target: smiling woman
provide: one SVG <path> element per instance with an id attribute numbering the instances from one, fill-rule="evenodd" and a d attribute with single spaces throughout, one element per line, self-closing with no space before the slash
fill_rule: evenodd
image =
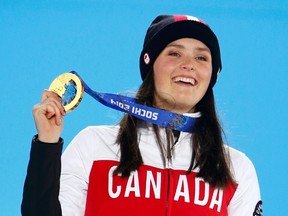
<path id="1" fill-rule="evenodd" d="M 172 119 L 180 123 L 183 115 L 198 118 L 194 126 L 190 131 L 175 130 L 147 122 L 130 114 L 125 114 L 119 124 L 108 126 L 90 126 L 79 133 L 73 140 L 61 156 L 63 141 L 61 137 L 65 112 L 61 99 L 54 92 L 44 91 L 41 102 L 32 109 L 38 134 L 33 137 L 30 162 L 24 188 L 22 207 L 22 215 L 49 215 L 54 216 L 69 215 L 158 215 L 184 215 L 250 216 L 262 214 L 259 185 L 253 163 L 242 153 L 223 144 L 222 131 L 216 112 L 213 89 L 222 66 L 218 41 L 216 36 L 206 23 L 195 17 L 180 15 L 159 15 L 152 23 L 147 31 L 140 57 L 140 71 L 143 82 L 136 95 L 135 102 L 141 105 L 149 106 L 167 111 L 166 121 L 170 122 L 172 113 L 178 113 L 178 118 Z M 154 113 L 141 109 L 132 108 L 132 111 L 149 118 L 157 118 Z M 125 107 L 124 102 L 115 105 Z"/>
<path id="2" fill-rule="evenodd" d="M 210 83 L 212 72 L 212 59 L 210 51 L 208 47 L 200 41 L 190 38 L 181 38 L 167 45 L 157 58 L 154 64 L 153 71 L 154 69 L 154 81 L 155 89 L 153 102 L 154 106 L 181 114 L 190 112 L 194 112 L 195 105 L 201 100 L 206 92 Z"/>

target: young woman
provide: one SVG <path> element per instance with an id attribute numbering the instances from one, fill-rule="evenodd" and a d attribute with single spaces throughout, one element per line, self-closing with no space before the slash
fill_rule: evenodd
<path id="1" fill-rule="evenodd" d="M 60 137 L 63 127 L 63 116 L 66 114 L 59 98 L 54 92 L 44 91 L 41 102 L 32 109 L 38 134 L 33 137 L 30 160 L 23 193 L 22 215 L 105 215 L 199 215 L 203 216 L 208 215 L 250 216 L 262 215 L 262 205 L 257 177 L 252 163 L 244 154 L 223 144 L 221 127 L 215 109 L 213 88 L 221 68 L 220 48 L 216 36 L 206 23 L 194 17 L 179 15 L 161 15 L 154 20 L 147 31 L 140 57 L 140 70 L 143 81 L 136 95 L 136 103 L 188 116 L 198 118 L 191 132 L 183 132 L 162 127 L 146 122 L 128 114 L 125 115 L 117 126 L 95 126 L 87 127 L 76 136 L 61 156 L 63 141 Z"/>

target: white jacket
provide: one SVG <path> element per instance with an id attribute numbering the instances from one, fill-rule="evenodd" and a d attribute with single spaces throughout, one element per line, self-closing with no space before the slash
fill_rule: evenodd
<path id="1" fill-rule="evenodd" d="M 167 162 L 165 168 L 161 158 L 161 154 L 152 128 L 140 128 L 139 146 L 144 164 L 127 179 L 120 176 L 113 176 L 113 171 L 117 165 L 120 157 L 119 145 L 115 143 L 119 128 L 118 124 L 116 126 L 94 126 L 88 127 L 82 131 L 75 137 L 62 155 L 62 166 L 59 198 L 64 216 L 83 215 L 135 215 L 139 216 L 154 215 L 196 215 L 203 216 L 208 215 L 255 216 L 260 215 L 261 204 L 259 186 L 254 166 L 244 154 L 230 147 L 226 147 L 232 162 L 232 172 L 238 185 L 236 188 L 229 184 L 224 190 L 215 189 L 200 178 L 196 178 L 197 170 L 189 174 L 185 174 L 190 164 L 192 150 L 190 133 L 181 132 L 178 140 L 173 149 L 173 157 L 171 162 Z M 164 130 L 160 129 L 160 133 L 165 140 Z"/>

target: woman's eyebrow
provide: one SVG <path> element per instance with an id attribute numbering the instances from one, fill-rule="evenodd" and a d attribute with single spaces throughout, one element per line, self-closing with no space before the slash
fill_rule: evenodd
<path id="1" fill-rule="evenodd" d="M 207 47 L 197 47 L 196 49 L 200 51 L 206 51 L 210 53 L 210 49 Z"/>
<path id="2" fill-rule="evenodd" d="M 172 44 L 168 44 L 167 47 L 174 47 L 182 49 L 186 48 L 185 47 L 184 45 L 176 43 L 170 43 Z M 205 51 L 210 53 L 210 49 L 207 47 L 198 46 L 197 48 L 196 46 L 196 50 L 201 51 Z"/>
<path id="3" fill-rule="evenodd" d="M 175 43 L 171 43 L 166 46 L 168 47 L 174 47 L 184 49 L 184 46 L 180 44 Z"/>

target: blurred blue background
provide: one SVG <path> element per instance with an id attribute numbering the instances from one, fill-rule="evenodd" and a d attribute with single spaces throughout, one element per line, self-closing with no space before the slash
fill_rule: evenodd
<path id="1" fill-rule="evenodd" d="M 244 0 L 240 1 L 220 0 L 216 1 L 172 0 L 136 0 L 21 0 L 0 0 L 0 81 L 1 100 L 0 172 L 0 215 L 11 216 L 20 215 L 20 207 L 23 186 L 29 155 L 31 138 L 36 132 L 31 112 L 33 105 L 39 102 L 43 89 L 48 88 L 52 80 L 61 73 L 75 69 L 93 89 L 103 92 L 118 93 L 136 90 L 141 82 L 139 73 L 138 60 L 146 29 L 154 18 L 160 14 L 189 14 L 203 19 L 212 27 L 219 39 L 222 53 L 223 70 L 214 89 L 216 97 L 217 107 L 230 145 L 246 153 L 255 165 L 260 183 L 265 215 L 286 215 L 288 202 L 287 193 L 288 164 L 287 159 L 287 126 L 288 118 L 287 109 L 288 101 L 287 97 L 288 65 L 287 61 L 288 39 L 288 2 L 279 0 Z M 123 114 L 110 109 L 98 103 L 89 96 L 85 94 L 82 102 L 77 109 L 66 116 L 63 136 L 67 145 L 80 130 L 89 125 L 116 124 Z"/>

